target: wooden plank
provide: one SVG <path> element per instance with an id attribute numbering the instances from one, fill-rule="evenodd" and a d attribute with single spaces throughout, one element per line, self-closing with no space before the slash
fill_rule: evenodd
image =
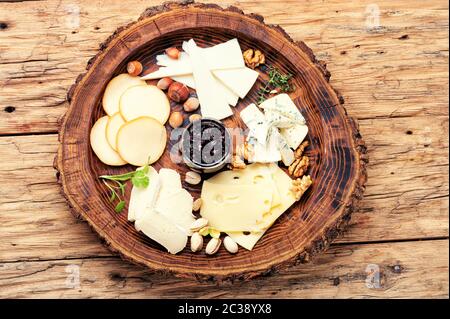
<path id="1" fill-rule="evenodd" d="M 387 240 L 397 240 L 444 237 L 448 235 L 448 117 L 416 117 L 413 124 L 409 118 L 362 120 L 361 129 L 367 141 L 371 162 L 368 169 L 369 177 L 367 189 L 360 212 L 354 214 L 350 228 L 339 241 L 347 243 Z M 0 138 L 0 159 L 3 163 L 0 169 L 0 182 L 3 186 L 0 190 L 0 231 L 3 239 L 0 243 L 0 261 L 70 258 L 110 255 L 108 251 L 102 246 L 97 238 L 84 223 L 76 221 L 68 211 L 66 204 L 60 195 L 52 166 L 52 161 L 57 148 L 57 135 L 37 135 L 33 136 L 5 137 Z M 407 130 L 412 130 L 412 134 L 407 134 Z"/>
<path id="2" fill-rule="evenodd" d="M 298 1 L 290 0 L 281 2 L 271 0 L 257 1 L 243 0 L 238 3 L 244 11 L 262 14 L 268 22 L 280 24 L 294 39 L 303 40 L 315 51 L 319 58 L 327 62 L 332 75 L 332 84 L 344 95 L 349 113 L 362 119 L 398 117 L 421 115 L 448 115 L 448 3 L 442 0 L 428 1 L 426 10 L 420 2 L 411 3 L 406 1 L 395 2 L 384 0 L 376 2 L 380 11 L 380 27 L 372 30 L 366 27 L 367 7 L 372 1 L 345 4 L 337 0 L 322 2 L 303 2 L 300 10 Z M 0 98 L 0 134 L 8 134 L 34 132 L 56 132 L 57 120 L 66 110 L 65 94 L 68 88 L 83 71 L 89 58 L 94 55 L 100 42 L 104 41 L 118 26 L 131 22 L 148 6 L 160 4 L 160 1 L 129 1 L 126 14 L 120 2 L 84 1 L 53 0 L 42 2 L 30 2 L 25 6 L 19 3 L 0 3 L 0 21 L 6 26 L 0 30 L 0 84 L 2 91 Z M 223 6 L 236 3 L 229 1 L 220 1 Z M 17 12 L 14 16 L 9 15 L 11 11 Z"/>
<path id="3" fill-rule="evenodd" d="M 152 274 L 146 270 L 115 258 L 79 259 L 70 260 L 4 263 L 0 264 L 0 298 L 181 298 L 365 298 L 448 298 L 449 277 L 448 266 L 449 240 L 433 240 L 433 241 L 359 245 L 347 245 L 334 247 L 311 263 L 294 267 L 272 276 L 256 279 L 249 282 L 218 286 L 213 283 L 200 283 L 190 280 L 181 280 L 168 275 Z M 370 268 L 376 270 L 379 275 L 379 280 L 375 280 L 370 287 L 366 282 Z"/>

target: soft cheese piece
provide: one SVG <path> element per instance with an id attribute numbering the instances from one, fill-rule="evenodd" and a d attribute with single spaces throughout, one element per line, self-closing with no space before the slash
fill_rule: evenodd
<path id="1" fill-rule="evenodd" d="M 295 198 L 290 189 L 292 182 L 291 178 L 277 165 L 272 163 L 270 167 L 274 179 L 280 193 L 281 204 L 271 209 L 268 214 L 265 214 L 262 224 L 260 225 L 263 230 L 259 232 L 253 232 L 249 234 L 246 234 L 242 232 L 227 232 L 228 235 L 236 242 L 243 247 L 251 251 L 255 245 L 264 234 L 265 231 L 290 207 L 296 202 Z"/>
<path id="2" fill-rule="evenodd" d="M 188 44 L 188 53 L 191 59 L 194 77 L 197 88 L 196 90 L 201 106 L 201 112 L 203 117 L 210 117 L 219 120 L 223 119 L 232 115 L 233 113 L 227 102 L 226 98 L 222 95 L 217 82 L 207 67 L 204 62 L 204 58 L 202 55 L 202 51 L 197 46 L 193 40 L 190 40 Z"/>
<path id="3" fill-rule="evenodd" d="M 257 222 L 262 222 L 263 215 L 271 210 L 272 196 L 272 189 L 259 185 L 229 185 L 209 183 L 207 180 L 203 182 L 201 197 L 202 199 L 201 216 L 208 219 L 210 226 L 222 232 L 231 231 L 257 231 L 266 224 L 263 223 L 259 227 Z"/>
<path id="4" fill-rule="evenodd" d="M 218 70 L 214 70 L 213 73 L 220 81 L 234 93 L 243 99 L 248 93 L 253 86 L 257 79 L 260 74 L 256 71 L 246 67 L 241 68 Z"/>
<path id="5" fill-rule="evenodd" d="M 305 120 L 295 104 L 287 94 L 280 94 L 263 102 L 260 106 L 265 112 L 265 117 L 268 122 L 282 122 L 279 120 L 285 118 L 291 120 L 294 124 L 290 127 L 280 128 L 280 133 L 285 139 L 288 145 L 293 149 L 297 149 L 308 133 L 308 128 L 305 123 Z"/>
<path id="6" fill-rule="evenodd" d="M 272 197 L 272 202 L 271 207 L 276 206 L 280 204 L 281 200 L 279 192 L 274 180 L 273 179 L 271 170 L 267 164 L 253 163 L 254 164 L 247 165 L 245 169 L 239 170 L 229 170 L 223 171 L 219 173 L 208 179 L 208 182 L 216 184 L 229 185 L 259 185 L 265 187 L 271 188 L 273 192 Z"/>
<path id="7" fill-rule="evenodd" d="M 185 235 L 191 236 L 192 234 L 190 227 L 195 220 L 195 218 L 192 214 L 193 202 L 193 198 L 187 190 L 183 189 L 178 189 L 178 191 L 174 193 L 169 190 L 164 190 L 162 189 L 160 193 L 159 197 L 155 206 L 155 211 L 161 214 L 166 217 L 169 221 L 176 225 Z"/>
<path id="8" fill-rule="evenodd" d="M 170 253 L 175 254 L 183 250 L 187 243 L 188 237 L 185 233 L 165 216 L 156 212 L 148 207 L 144 213 L 142 218 L 136 220 L 135 225 L 136 229 L 143 232 L 147 236 L 165 247 Z"/>
<path id="9" fill-rule="evenodd" d="M 161 183 L 161 194 L 165 194 L 176 193 L 183 188 L 182 187 L 182 186 L 180 174 L 176 171 L 172 169 L 165 168 L 161 168 L 159 171 L 159 175 Z"/>
<path id="10" fill-rule="evenodd" d="M 129 205 L 128 210 L 128 220 L 132 222 L 140 218 L 145 212 L 146 208 L 153 208 L 154 205 L 159 194 L 161 184 L 160 183 L 160 179 L 158 174 L 153 167 L 149 166 L 149 170 L 147 174 L 149 178 L 149 183 L 148 187 L 144 188 L 138 187 L 133 186 L 130 197 Z M 139 170 L 143 168 L 142 167 L 137 169 Z"/>

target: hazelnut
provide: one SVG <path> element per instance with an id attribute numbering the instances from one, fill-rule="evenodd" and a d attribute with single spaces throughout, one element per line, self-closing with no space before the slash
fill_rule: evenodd
<path id="1" fill-rule="evenodd" d="M 199 114 L 193 114 L 189 116 L 189 121 L 192 122 L 196 121 L 201 119 L 201 115 Z"/>
<path id="2" fill-rule="evenodd" d="M 165 51 L 168 56 L 172 59 L 178 59 L 180 55 L 180 51 L 178 49 L 174 47 L 171 47 L 165 50 Z"/>
<path id="3" fill-rule="evenodd" d="M 174 82 L 171 78 L 167 77 L 160 79 L 157 84 L 157 87 L 162 90 L 167 90 L 172 83 Z"/>
<path id="4" fill-rule="evenodd" d="M 169 119 L 169 123 L 172 128 L 176 128 L 181 126 L 183 123 L 183 115 L 179 112 L 174 112 L 170 115 Z"/>
<path id="5" fill-rule="evenodd" d="M 127 73 L 132 76 L 137 76 L 142 72 L 143 68 L 142 64 L 138 61 L 132 61 L 127 64 Z"/>
<path id="6" fill-rule="evenodd" d="M 198 98 L 194 97 L 190 97 L 184 102 L 183 107 L 186 112 L 192 112 L 198 109 L 199 105 L 200 105 L 199 102 Z"/>
<path id="7" fill-rule="evenodd" d="M 183 84 L 179 82 L 174 82 L 169 86 L 168 93 L 168 97 L 172 100 L 178 103 L 182 103 L 182 102 L 186 101 L 189 96 L 189 89 Z"/>

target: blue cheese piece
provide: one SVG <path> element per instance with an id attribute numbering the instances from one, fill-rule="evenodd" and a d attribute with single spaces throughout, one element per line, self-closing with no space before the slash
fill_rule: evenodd
<path id="1" fill-rule="evenodd" d="M 264 115 L 255 104 L 251 104 L 240 112 L 240 116 L 249 129 L 249 132 L 247 136 L 247 142 L 253 147 L 253 151 L 250 155 L 249 161 L 252 162 L 268 163 L 273 162 L 277 162 L 281 160 L 281 155 L 278 146 L 278 137 L 274 134 L 269 134 L 269 128 Z"/>
<path id="2" fill-rule="evenodd" d="M 285 166 L 290 166 L 294 161 L 295 160 L 295 156 L 293 150 L 290 148 L 285 139 L 278 130 L 274 127 L 272 127 L 269 134 L 272 134 L 274 139 L 275 139 L 278 146 L 281 158 L 282 161 Z"/>
<path id="3" fill-rule="evenodd" d="M 280 128 L 280 133 L 284 138 L 291 149 L 297 149 L 308 133 L 308 128 L 305 119 L 291 99 L 288 94 L 280 94 L 263 102 L 260 106 L 265 112 L 266 121 Z"/>

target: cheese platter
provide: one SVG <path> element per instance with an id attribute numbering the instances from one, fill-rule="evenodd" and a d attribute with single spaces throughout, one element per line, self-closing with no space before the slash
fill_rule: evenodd
<path id="1" fill-rule="evenodd" d="M 365 187 L 367 155 L 356 121 L 346 114 L 341 96 L 328 84 L 329 73 L 303 42 L 295 42 L 279 27 L 265 24 L 262 17 L 254 14 L 247 15 L 235 7 L 223 8 L 219 6 L 186 2 L 169 3 L 146 10 L 137 22 L 120 28 L 101 46 L 98 54 L 89 61 L 86 74 L 80 75 L 68 93 L 69 108 L 60 126 L 60 147 L 54 163 L 63 193 L 76 217 L 84 219 L 112 250 L 118 252 L 123 258 L 159 271 L 186 277 L 221 281 L 250 278 L 308 260 L 326 247 L 343 229 L 362 196 Z"/>

